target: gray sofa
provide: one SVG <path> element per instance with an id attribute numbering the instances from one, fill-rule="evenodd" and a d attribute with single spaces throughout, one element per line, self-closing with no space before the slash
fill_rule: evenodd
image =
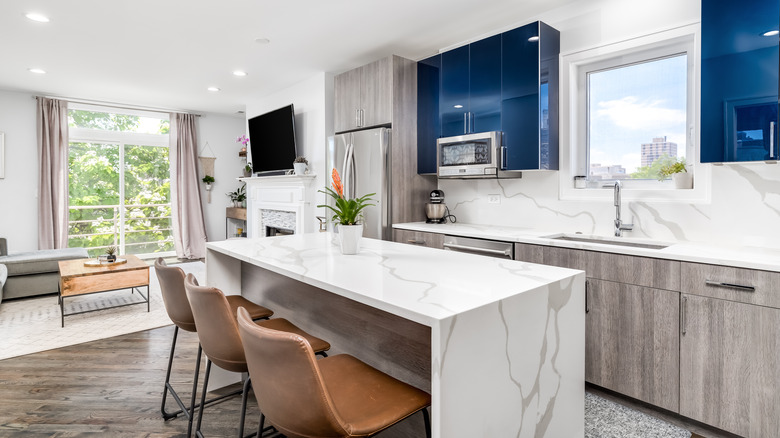
<path id="1" fill-rule="evenodd" d="M 58 291 L 59 273 L 58 262 L 62 260 L 89 258 L 87 250 L 83 248 L 73 248 L 50 250 L 41 250 L 7 255 L 7 240 L 0 237 L 0 263 L 5 269 L 0 268 L 0 303 L 4 299 L 18 298 L 59 292 Z M 2 271 L 6 271 L 4 276 Z"/>

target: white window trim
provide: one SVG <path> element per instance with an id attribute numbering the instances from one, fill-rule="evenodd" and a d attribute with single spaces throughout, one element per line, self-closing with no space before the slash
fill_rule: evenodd
<path id="1" fill-rule="evenodd" d="M 69 143 L 74 142 L 95 143 L 116 144 L 120 149 L 120 160 L 124 163 L 124 150 L 127 145 L 161 147 L 170 148 L 169 134 L 154 134 L 83 128 L 75 128 L 71 127 L 68 134 L 69 138 Z M 163 113 L 129 109 L 120 109 L 112 107 L 84 104 L 68 103 L 68 109 L 110 113 L 164 119 L 168 118 L 168 113 Z M 157 257 L 166 257 L 175 255 L 175 251 L 135 254 L 138 258 L 145 259 Z M 125 214 L 124 209 L 120 209 L 120 222 L 125 223 Z M 120 166 L 120 180 L 124 182 L 124 166 Z M 120 183 L 120 199 L 124 199 L 124 185 Z M 119 230 L 121 235 L 120 242 L 125 242 L 124 227 Z M 121 253 L 125 253 L 124 243 L 120 243 Z"/>
<path id="2" fill-rule="evenodd" d="M 633 53 L 644 52 L 651 55 L 654 50 L 667 50 L 671 46 L 688 45 L 688 61 L 694 71 L 688 87 L 688 143 L 685 156 L 694 173 L 694 190 L 677 190 L 668 182 L 661 183 L 653 181 L 632 181 L 623 192 L 624 200 L 663 202 L 684 202 L 709 203 L 711 198 L 710 187 L 710 166 L 699 164 L 699 94 L 700 72 L 700 24 L 695 23 L 628 40 L 562 55 L 561 62 L 561 150 L 559 178 L 559 199 L 564 200 L 612 200 L 611 189 L 598 188 L 574 189 L 573 178 L 577 175 L 588 175 L 581 163 L 587 162 L 581 156 L 587 152 L 584 145 L 587 114 L 582 104 L 585 88 L 578 85 L 581 69 L 620 56 L 629 56 Z"/>

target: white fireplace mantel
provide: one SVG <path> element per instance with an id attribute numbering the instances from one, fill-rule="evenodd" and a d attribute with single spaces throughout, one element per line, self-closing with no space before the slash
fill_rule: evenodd
<path id="1" fill-rule="evenodd" d="M 316 178 L 316 174 L 308 174 L 304 175 L 287 175 L 260 177 L 238 178 L 246 183 L 247 205 L 247 232 L 249 238 L 264 237 L 266 232 L 263 223 L 263 211 L 274 211 L 289 212 L 295 215 L 295 233 L 305 233 L 315 231 L 316 224 L 314 198 L 315 193 L 312 183 Z"/>

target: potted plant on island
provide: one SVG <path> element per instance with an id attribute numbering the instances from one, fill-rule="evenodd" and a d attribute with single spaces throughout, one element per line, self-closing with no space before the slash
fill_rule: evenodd
<path id="1" fill-rule="evenodd" d="M 669 162 L 660 168 L 659 173 L 659 180 L 662 181 L 670 177 L 673 181 L 677 189 L 693 189 L 693 175 L 687 172 L 686 165 L 686 161 L 684 157 L 678 159 L 672 157 Z"/>
<path id="2" fill-rule="evenodd" d="M 324 204 L 317 206 L 331 209 L 334 213 L 331 220 L 338 224 L 338 233 L 341 246 L 341 250 L 343 254 L 355 254 L 358 252 L 360 239 L 363 231 L 362 216 L 362 212 L 365 207 L 376 205 L 369 202 L 376 193 L 371 193 L 355 199 L 349 199 L 345 197 L 342 183 L 338 171 L 334 168 L 332 171 L 332 189 L 327 187 L 319 192 L 324 193 L 334 199 L 334 206 Z"/>
<path id="3" fill-rule="evenodd" d="M 243 202 L 246 200 L 246 187 L 247 186 L 243 185 L 234 191 L 226 193 L 229 197 L 232 202 L 234 207 L 239 208 L 243 206 Z"/>
<path id="4" fill-rule="evenodd" d="M 296 157 L 293 163 L 295 175 L 304 175 L 308 165 L 308 163 L 307 159 L 303 156 L 299 156 L 297 157 Z"/>

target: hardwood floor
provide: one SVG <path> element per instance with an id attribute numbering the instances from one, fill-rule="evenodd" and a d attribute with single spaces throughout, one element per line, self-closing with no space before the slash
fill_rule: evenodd
<path id="1" fill-rule="evenodd" d="M 155 329 L 0 361 L 0 436 L 32 438 L 41 437 L 104 436 L 119 437 L 186 437 L 187 421 L 183 416 L 164 422 L 160 413 L 160 403 L 173 326 Z M 171 380 L 182 398 L 188 401 L 197 349 L 197 335 L 185 332 L 180 332 Z M 206 407 L 203 430 L 205 436 L 236 436 L 240 406 L 240 395 Z M 259 411 L 253 397 L 249 403 L 246 426 L 247 433 L 255 430 L 259 419 Z M 168 411 L 176 410 L 176 403 L 168 396 Z M 204 359 L 201 374 L 205 369 Z"/>
<path id="2" fill-rule="evenodd" d="M 163 422 L 160 412 L 160 403 L 173 326 L 160 328 L 0 361 L 0 436 L 24 438 L 94 436 L 163 438 L 161 437 L 186 437 L 187 423 L 185 416 Z M 236 437 L 241 398 L 237 396 L 207 407 L 204 420 L 204 436 Z M 186 332 L 180 332 L 171 380 L 182 398 L 188 401 L 197 345 L 197 335 Z M 677 415 L 665 413 L 646 405 L 588 385 L 588 391 L 695 432 L 692 438 L 734 437 L 689 421 Z M 256 429 L 260 414 L 254 399 L 249 397 L 246 434 Z M 168 397 L 168 411 L 176 410 L 176 404 Z M 201 377 L 205 369 L 205 359 L 201 371 Z"/>

